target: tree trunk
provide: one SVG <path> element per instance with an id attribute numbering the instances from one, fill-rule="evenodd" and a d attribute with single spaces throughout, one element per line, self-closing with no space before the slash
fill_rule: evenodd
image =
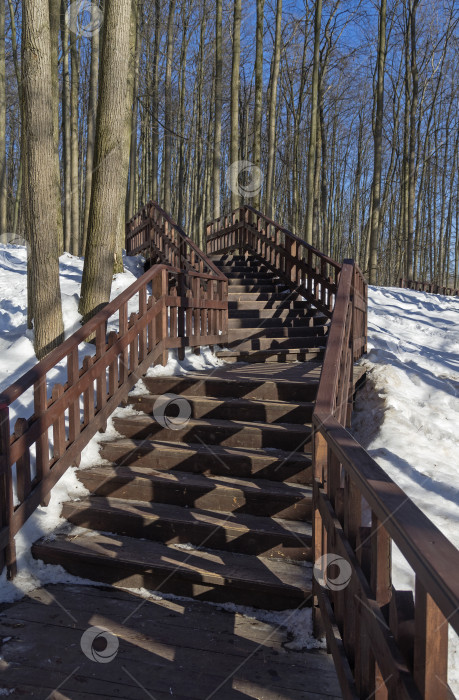
<path id="1" fill-rule="evenodd" d="M 213 182 L 213 217 L 218 218 L 221 212 L 220 197 L 221 167 L 221 146 L 222 128 L 221 124 L 222 114 L 222 67 L 223 63 L 222 58 L 222 0 L 216 0 L 215 48 L 215 108 L 214 131 L 212 180 Z"/>
<path id="2" fill-rule="evenodd" d="M 50 45 L 51 49 L 52 90 L 53 127 L 54 145 L 57 159 L 59 159 L 59 58 L 58 54 L 59 44 L 60 18 L 60 10 L 61 0 L 49 0 Z M 62 233 L 60 237 L 59 248 L 60 255 L 64 250 L 63 230 L 62 207 L 61 201 L 62 197 L 60 174 L 60 169 L 56 174 L 57 180 L 56 184 L 60 194 L 59 204 L 56 211 L 57 221 L 57 228 Z"/>
<path id="3" fill-rule="evenodd" d="M 152 169 L 152 197 L 153 201 L 157 202 L 159 198 L 158 191 L 158 158 L 159 144 L 158 85 L 158 74 L 160 35 L 161 26 L 160 22 L 161 18 L 161 5 L 160 0 L 155 0 L 155 30 L 154 49 L 152 79 Z"/>
<path id="4" fill-rule="evenodd" d="M 63 326 L 59 277 L 59 245 L 61 234 L 56 225 L 56 211 L 61 202 L 57 188 L 59 165 L 54 142 L 52 98 L 52 75 L 48 0 L 22 0 L 22 70 L 24 147 L 27 166 L 24 173 L 24 184 L 27 191 L 27 206 L 25 212 L 26 237 L 30 245 L 29 270 L 33 291 L 34 349 L 39 360 L 63 340 Z"/>
<path id="5" fill-rule="evenodd" d="M 253 163 L 256 168 L 260 168 L 261 162 L 261 133 L 262 111 L 263 73 L 263 37 L 264 15 L 264 0 L 257 0 L 256 43 L 255 76 L 255 96 L 254 119 L 253 158 Z M 260 188 L 254 190 L 253 202 L 254 208 L 259 208 L 260 202 Z"/>
<path id="6" fill-rule="evenodd" d="M 67 0 L 62 0 L 61 9 L 61 38 L 63 59 L 62 92 L 62 116 L 63 150 L 64 194 L 64 250 L 70 253 L 71 247 L 71 232 L 72 228 L 71 211 L 71 135 L 70 112 L 70 85 L 69 62 L 69 32 L 68 25 L 66 21 Z"/>
<path id="7" fill-rule="evenodd" d="M 79 255 L 80 251 L 80 222 L 79 199 L 79 176 L 78 167 L 79 163 L 78 124 L 78 118 L 79 68 L 79 56 L 77 42 L 78 39 L 76 34 L 71 33 L 70 42 L 71 74 L 71 87 L 70 91 L 71 111 L 71 157 L 70 161 L 71 175 L 71 236 L 70 247 L 72 255 Z"/>
<path id="8" fill-rule="evenodd" d="M 95 165 L 93 176 L 88 235 L 79 310 L 86 320 L 99 310 L 109 301 L 114 263 L 116 240 L 120 212 L 123 206 L 126 193 L 126 175 L 119 166 L 123 161 L 126 123 L 130 33 L 131 0 L 113 0 L 106 4 L 103 28 L 99 99 L 96 128 Z"/>
<path id="9" fill-rule="evenodd" d="M 164 137 L 163 159 L 164 185 L 164 208 L 167 213 L 171 215 L 171 163 L 172 141 L 171 137 L 172 121 L 172 106 L 171 83 L 172 70 L 173 48 L 174 17 L 175 11 L 175 0 L 171 0 L 169 7 L 169 12 L 167 34 L 167 51 L 166 64 L 165 87 L 165 114 Z"/>
<path id="10" fill-rule="evenodd" d="M 322 11 L 322 0 L 316 0 L 315 7 L 314 32 L 314 45 L 313 68 L 312 85 L 310 134 L 308 156 L 307 185 L 306 187 L 307 195 L 306 226 L 306 240 L 308 244 L 312 244 L 313 236 L 314 200 L 315 167 L 316 159 L 317 131 L 317 125 L 319 74 L 320 48 L 321 19 Z"/>
<path id="11" fill-rule="evenodd" d="M 14 9 L 12 0 L 8 0 L 11 28 L 11 45 L 13 58 L 13 62 L 16 76 L 19 100 L 19 107 L 22 121 L 22 107 L 23 103 L 22 96 L 21 73 L 18 57 L 17 36 Z M 23 161 L 22 144 L 22 129 L 20 140 L 21 146 L 21 150 L 16 194 L 13 211 L 13 234 L 16 235 L 18 229 L 19 213 L 19 208 L 21 200 L 22 188 Z"/>
<path id="12" fill-rule="evenodd" d="M 239 161 L 239 103 L 240 81 L 240 55 L 241 51 L 240 46 L 241 16 L 241 0 L 234 0 L 233 42 L 232 57 L 231 92 L 230 119 L 231 128 L 230 143 L 230 165 Z M 231 209 L 234 210 L 239 207 L 240 200 L 239 193 L 236 187 L 231 187 Z"/>
<path id="13" fill-rule="evenodd" d="M 276 17 L 275 38 L 271 69 L 269 111 L 268 140 L 268 152 L 265 203 L 266 201 L 266 213 L 271 219 L 273 215 L 274 203 L 273 199 L 276 144 L 277 140 L 276 135 L 276 123 L 277 89 L 280 63 L 281 43 L 282 0 L 277 0 L 276 9 Z"/>
<path id="14" fill-rule="evenodd" d="M 5 77 L 5 5 L 3 0 L 0 3 L 0 242 L 6 243 L 7 223 L 7 192 L 6 188 L 7 182 L 6 132 L 6 102 Z"/>
<path id="15" fill-rule="evenodd" d="M 384 97 L 384 79 L 386 48 L 386 0 L 381 0 L 379 19 L 377 82 L 375 99 L 376 103 L 376 112 L 374 128 L 374 163 L 372 197 L 372 212 L 369 251 L 369 272 L 370 284 L 377 284 L 377 260 L 378 246 L 381 222 L 380 217 L 380 202 L 382 159 L 382 140 Z"/>
<path id="16" fill-rule="evenodd" d="M 137 0 L 133 0 L 131 27 L 131 48 L 130 55 L 131 57 L 129 71 L 128 104 L 130 118 L 127 128 L 127 136 L 129 144 L 128 149 L 130 150 L 128 164 L 127 194 L 126 201 L 126 213 L 125 217 L 127 221 L 135 214 L 138 207 L 137 188 L 138 173 L 137 148 L 138 108 L 137 99 L 139 56 L 139 40 L 137 23 L 138 11 Z"/>
<path id="17" fill-rule="evenodd" d="M 177 221 L 180 226 L 184 227 L 184 205 L 185 183 L 185 116 L 186 94 L 186 66 L 188 39 L 187 35 L 189 16 L 184 14 L 184 22 L 181 46 L 180 63 L 181 78 L 179 104 L 180 123 L 179 164 L 178 191 L 178 210 Z M 186 11 L 184 6 L 183 11 Z"/>
<path id="18" fill-rule="evenodd" d="M 99 52 L 100 48 L 99 35 L 99 31 L 95 30 L 92 34 L 91 39 L 91 56 L 88 111 L 87 132 L 86 169 L 85 192 L 85 203 L 82 248 L 82 253 L 85 254 L 89 219 L 94 156 L 95 134 L 98 94 Z M 94 24 L 98 18 L 98 14 L 99 10 L 97 5 L 93 4 L 91 10 L 91 18 Z"/>
<path id="19" fill-rule="evenodd" d="M 414 232 L 414 219 L 416 176 L 415 161 L 416 155 L 417 125 L 416 121 L 418 104 L 418 73 L 416 55 L 416 11 L 419 0 L 413 0 L 410 10 L 410 18 L 411 52 L 410 50 L 411 64 L 410 69 L 412 81 L 412 92 L 410 112 L 410 136 L 409 149 L 408 172 L 408 215 L 407 219 L 408 223 L 407 260 L 407 279 L 414 279 L 413 260 Z"/>

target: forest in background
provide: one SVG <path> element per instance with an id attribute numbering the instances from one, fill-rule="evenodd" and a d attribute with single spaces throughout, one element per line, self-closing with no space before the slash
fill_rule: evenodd
<path id="1" fill-rule="evenodd" d="M 110 225 L 116 232 L 114 262 L 119 269 L 125 222 L 149 199 L 157 200 L 202 247 L 206 221 L 248 202 L 337 260 L 353 257 L 374 284 L 391 285 L 403 277 L 458 287 L 459 239 L 459 86 L 459 6 L 452 0 L 430 3 L 423 0 L 253 0 L 202 0 L 192 3 L 181 0 L 105 0 L 105 4 L 81 0 L 0 0 L 0 233 L 3 243 L 16 235 L 29 240 L 37 218 L 27 224 L 28 192 L 35 186 L 26 166 L 27 114 L 34 119 L 38 104 L 28 82 L 27 32 L 48 9 L 51 72 L 36 134 L 53 118 L 54 157 L 59 159 L 59 205 L 55 214 L 58 247 L 77 255 L 88 255 L 89 246 L 104 248 L 104 237 L 91 235 L 98 218 L 115 207 Z M 123 102 L 119 95 L 126 95 L 113 136 L 118 134 L 119 148 L 110 163 L 117 171 L 123 201 L 106 199 L 107 189 L 94 183 L 97 158 L 116 150 L 96 142 L 106 132 L 96 126 L 105 100 Z M 120 77 L 127 71 L 126 80 L 111 82 L 102 68 L 112 59 Z M 98 305 L 94 300 L 81 311 L 87 313 Z M 110 47 L 121 55 L 110 58 Z"/>

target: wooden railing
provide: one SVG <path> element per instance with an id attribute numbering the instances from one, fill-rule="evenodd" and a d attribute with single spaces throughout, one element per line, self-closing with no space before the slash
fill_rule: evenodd
<path id="1" fill-rule="evenodd" d="M 228 216 L 218 218 L 207 224 L 207 254 L 223 253 L 238 249 L 255 253 L 271 269 L 276 272 L 291 289 L 296 291 L 312 303 L 325 314 L 331 318 L 337 287 L 337 281 L 341 265 L 308 244 L 303 240 L 250 206 L 245 205 Z"/>
<path id="2" fill-rule="evenodd" d="M 407 280 L 401 277 L 400 282 L 400 287 L 417 291 L 421 291 L 436 294 L 450 296 L 459 296 L 459 290 L 451 287 L 441 286 L 433 283 L 429 283 L 411 280 Z"/>
<path id="3" fill-rule="evenodd" d="M 247 250 L 255 254 L 331 318 L 325 355 L 313 417 L 313 536 L 315 561 L 313 583 L 315 623 L 317 632 L 326 634 L 328 646 L 333 655 L 344 698 L 371 698 L 393 700 L 412 698 L 443 700 L 453 696 L 447 684 L 448 640 L 449 624 L 459 634 L 459 552 L 371 457 L 348 431 L 352 408 L 354 362 L 366 352 L 367 318 L 367 285 L 362 273 L 352 260 L 337 264 L 250 207 L 245 207 L 207 225 L 208 254 Z M 393 541 L 414 573 L 415 590 L 396 590 L 392 583 L 391 545 Z"/>
<path id="4" fill-rule="evenodd" d="M 356 317 L 355 309 L 361 314 L 363 277 L 355 264 L 348 260 L 342 266 L 313 419 L 314 437 L 313 531 L 315 565 L 313 587 L 316 604 L 316 625 L 325 629 L 328 645 L 333 655 L 344 698 L 421 698 L 440 700 L 453 697 L 447 683 L 448 625 L 459 634 L 459 552 L 370 456 L 346 429 L 350 418 L 353 389 L 352 375 L 355 335 L 360 337 L 362 318 Z M 396 590 L 392 584 L 391 542 L 397 546 L 414 574 L 416 592 Z"/>
<path id="5" fill-rule="evenodd" d="M 181 240 L 181 267 L 162 264 L 154 265 L 143 275 L 61 345 L 2 393 L 0 401 L 0 570 L 6 565 L 10 579 L 16 572 L 16 554 L 14 537 L 40 503 L 46 504 L 51 490 L 70 465 L 78 464 L 81 452 L 98 430 L 103 429 L 108 418 L 151 364 L 158 363 L 166 364 L 169 349 L 224 344 L 227 338 L 227 280 L 202 253 L 194 254 L 194 247 Z M 11 426 L 12 404 L 29 391 L 33 394 L 34 415 L 19 418 Z M 168 254 L 177 263 L 168 235 L 160 246 L 165 259 Z M 65 381 L 57 383 L 52 378 L 56 367 L 66 376 Z M 15 403 L 15 412 L 21 411 Z M 155 242 L 160 238 L 155 232 Z"/>
<path id="6" fill-rule="evenodd" d="M 126 251 L 128 255 L 146 254 L 151 264 L 155 262 L 167 264 L 187 272 L 196 272 L 208 274 L 226 284 L 226 278 L 205 254 L 185 233 L 159 205 L 153 202 L 148 202 L 126 225 Z"/>

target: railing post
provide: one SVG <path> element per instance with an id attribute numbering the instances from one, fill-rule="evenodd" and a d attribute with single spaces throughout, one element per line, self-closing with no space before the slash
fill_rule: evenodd
<path id="1" fill-rule="evenodd" d="M 49 470 L 50 463 L 49 456 L 49 440 L 47 432 L 41 433 L 36 442 L 36 468 L 38 480 L 41 481 L 45 478 Z M 37 419 L 46 413 L 48 405 L 47 398 L 47 381 L 46 374 L 38 379 L 34 386 L 34 412 Z M 47 507 L 50 498 L 49 494 L 43 498 L 42 505 Z"/>
<path id="2" fill-rule="evenodd" d="M 10 580 L 16 575 L 17 571 L 16 551 L 14 538 L 11 533 L 11 517 L 13 513 L 13 497 L 11 473 L 10 458 L 10 426 L 9 407 L 6 401 L 0 396 L 0 515 L 1 519 L 0 528 L 9 528 L 8 544 L 5 551 L 0 552 L 0 572 L 6 564 L 7 568 L 7 576 Z"/>
<path id="3" fill-rule="evenodd" d="M 328 466 L 328 447 L 325 439 L 321 434 L 316 424 L 313 424 L 313 506 L 312 529 L 313 553 L 313 565 L 326 553 L 325 546 L 324 528 L 319 508 L 319 488 L 326 487 Z M 323 636 L 324 630 L 321 620 L 320 610 L 317 593 L 315 593 L 313 599 L 313 628 L 315 636 Z M 315 588 L 319 585 L 313 578 L 313 594 Z"/>
<path id="4" fill-rule="evenodd" d="M 448 625 L 447 621 L 433 600 L 416 577 L 415 594 L 415 631 L 414 654 L 414 679 L 422 695 L 425 700 L 446 700 L 451 697 L 447 686 L 448 654 Z"/>
<path id="5" fill-rule="evenodd" d="M 157 317 L 156 324 L 156 341 L 163 344 L 163 349 L 160 357 L 156 360 L 155 364 L 161 364 L 164 366 L 167 364 L 168 358 L 167 337 L 168 339 L 168 308 L 166 304 L 166 297 L 168 293 L 168 270 L 162 268 L 154 278 L 152 284 L 154 297 L 158 300 L 163 299 L 163 306 Z"/>

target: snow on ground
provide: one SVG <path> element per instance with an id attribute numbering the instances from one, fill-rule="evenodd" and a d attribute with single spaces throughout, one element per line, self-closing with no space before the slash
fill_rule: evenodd
<path id="1" fill-rule="evenodd" d="M 459 299 L 395 288 L 369 287 L 369 334 L 368 355 L 362 361 L 367 369 L 367 383 L 358 394 L 353 421 L 353 433 L 376 461 L 438 527 L 449 540 L 459 547 Z M 393 547 L 393 584 L 400 589 L 414 588 L 414 574 L 399 551 Z M 450 683 L 459 697 L 459 644 L 456 634 L 450 631 Z"/>

